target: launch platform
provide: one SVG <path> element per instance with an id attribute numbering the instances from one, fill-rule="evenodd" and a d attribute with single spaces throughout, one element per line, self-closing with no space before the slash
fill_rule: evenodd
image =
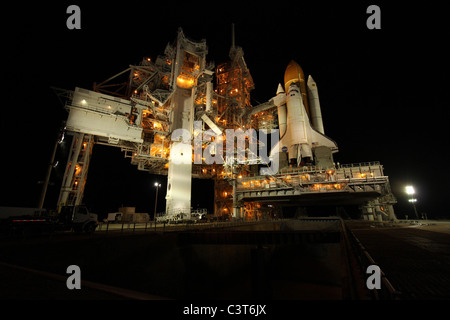
<path id="1" fill-rule="evenodd" d="M 255 106 L 251 104 L 250 95 L 256 84 L 244 59 L 244 51 L 232 41 L 228 61 L 217 66 L 206 60 L 208 49 L 206 40 L 196 41 L 188 38 L 180 28 L 174 41 L 167 44 L 163 54 L 154 59 L 145 56 L 140 64 L 133 65 L 102 82 L 94 84 L 92 90 L 81 88 L 59 91 L 59 95 L 65 98 L 68 115 L 63 132 L 73 137 L 57 206 L 81 204 L 87 180 L 87 174 L 94 145 L 99 144 L 120 148 L 126 157 L 140 170 L 167 176 L 167 188 L 165 192 L 166 208 L 164 212 L 154 213 L 154 218 L 169 220 L 192 220 L 191 198 L 192 178 L 213 179 L 215 184 L 214 217 L 250 220 L 281 216 L 284 206 L 346 205 L 358 206 L 364 220 L 396 220 L 393 205 L 397 202 L 390 189 L 389 180 L 379 162 L 348 164 L 335 163 L 333 156 L 338 150 L 338 145 L 325 132 L 317 84 L 310 75 L 307 80 L 299 63 L 291 60 L 284 73 L 284 82 L 279 84 L 275 95 L 263 103 Z"/>

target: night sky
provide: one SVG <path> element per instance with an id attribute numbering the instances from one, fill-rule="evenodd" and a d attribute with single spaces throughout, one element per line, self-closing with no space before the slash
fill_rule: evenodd
<path id="1" fill-rule="evenodd" d="M 335 154 L 335 161 L 342 163 L 379 161 L 383 164 L 398 202 L 395 208 L 399 219 L 414 212 L 403 189 L 408 184 L 415 186 L 418 212 L 427 212 L 429 218 L 450 217 L 447 203 L 449 194 L 448 110 L 448 47 L 449 29 L 444 4 L 402 2 L 395 5 L 380 1 L 329 2 L 315 1 L 275 1 L 269 4 L 263 1 L 221 2 L 222 9 L 214 2 L 190 1 L 180 2 L 109 2 L 102 4 L 62 2 L 56 3 L 15 4 L 2 11 L 3 98 L 1 113 L 2 154 L 1 158 L 3 177 L 0 206 L 37 206 L 41 185 L 61 121 L 67 116 L 50 86 L 72 90 L 77 86 L 87 89 L 149 56 L 153 59 L 162 54 L 167 43 L 176 39 L 178 27 L 182 27 L 186 36 L 195 40 L 206 39 L 209 50 L 207 60 L 217 64 L 227 61 L 231 40 L 231 23 L 235 24 L 236 44 L 242 47 L 256 87 L 252 94 L 252 105 L 265 102 L 275 95 L 278 83 L 282 83 L 285 69 L 290 60 L 296 60 L 302 67 L 306 76 L 312 75 L 318 86 L 324 124 L 326 134 L 338 143 L 339 153 Z M 131 165 L 118 148 L 96 145 L 94 149 L 85 195 L 86 204 L 100 214 L 116 211 L 120 205 L 135 206 L 137 211 L 153 213 L 155 194 L 154 181 L 161 181 L 158 210 L 163 211 L 166 178 L 151 175 Z M 212 181 L 193 181 L 192 206 L 212 208 Z M 55 208 L 64 167 L 60 165 L 53 171 L 45 207 Z M 81 9 L 81 30 L 68 30 L 66 26 L 66 7 L 77 3 Z M 381 9 L 381 30 L 370 30 L 366 27 L 367 7 L 376 3 Z M 64 165 L 69 147 L 62 146 L 57 152 L 57 159 Z"/>

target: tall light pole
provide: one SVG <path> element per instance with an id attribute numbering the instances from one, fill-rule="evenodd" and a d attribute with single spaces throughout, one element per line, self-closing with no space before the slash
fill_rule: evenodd
<path id="1" fill-rule="evenodd" d="M 161 184 L 157 182 L 155 182 L 154 185 L 156 188 L 156 195 L 155 202 L 154 215 L 154 219 L 156 222 L 156 212 L 157 208 L 158 192 L 160 186 L 161 188 Z"/>
<path id="2" fill-rule="evenodd" d="M 55 143 L 53 149 L 51 157 L 47 167 L 47 170 L 40 197 L 39 199 L 38 208 L 41 209 L 43 208 L 44 202 L 46 195 L 52 170 L 52 169 L 56 167 L 55 160 L 55 158 L 58 146 L 59 145 L 63 142 L 64 138 L 64 130 L 65 128 L 63 123 L 58 133 L 58 138 Z"/>
<path id="3" fill-rule="evenodd" d="M 414 208 L 415 216 L 416 214 L 416 219 L 419 219 L 417 211 L 415 204 L 416 201 L 417 203 L 417 199 L 413 198 L 412 197 L 415 193 L 413 186 L 406 186 L 406 193 L 411 196 L 411 197 L 408 201 L 412 203 Z"/>

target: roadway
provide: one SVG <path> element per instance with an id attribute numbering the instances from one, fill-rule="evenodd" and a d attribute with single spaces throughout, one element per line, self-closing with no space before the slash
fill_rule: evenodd
<path id="1" fill-rule="evenodd" d="M 103 300 L 161 300 L 162 298 L 143 293 L 107 285 L 81 280 L 81 289 L 76 289 L 68 290 L 66 283 L 69 274 L 65 275 L 47 272 L 30 268 L 0 262 L 0 300 Z"/>
<path id="2" fill-rule="evenodd" d="M 450 299 L 450 221 L 419 220 L 415 222 L 402 220 L 397 223 L 380 223 L 365 221 L 350 221 L 346 224 L 365 248 L 376 263 L 382 270 L 395 289 L 400 292 L 399 298 L 403 300 L 411 300 L 422 299 L 431 300 Z"/>
<path id="3" fill-rule="evenodd" d="M 204 297 L 207 291 L 209 297 L 232 297 L 236 298 L 264 294 L 293 299 L 332 298 L 341 299 L 339 268 L 331 273 L 326 270 L 334 270 L 335 258 L 339 256 L 339 238 L 338 225 L 335 220 L 320 222 L 322 231 L 315 233 L 310 230 L 280 230 L 280 224 L 271 222 L 251 223 L 218 223 L 191 225 L 158 225 L 155 229 L 138 225 L 110 225 L 108 232 L 104 229 L 89 235 L 84 234 L 64 233 L 35 237 L 10 239 L 0 243 L 0 261 L 7 262 L 0 265 L 1 280 L 0 299 L 109 299 L 157 299 L 187 297 Z M 64 273 L 68 265 L 79 265 L 82 273 L 82 290 L 68 290 L 65 282 L 68 276 Z M 274 287 L 254 286 L 268 281 L 259 281 L 268 276 Z M 234 227 L 240 230 L 225 231 L 224 227 Z M 324 249 L 317 252 L 316 245 Z M 279 270 L 274 275 L 272 269 Z M 300 248 L 310 248 L 305 251 Z"/>
<path id="4" fill-rule="evenodd" d="M 67 277 L 60 268 L 74 262 L 81 264 L 91 260 L 102 266 L 119 261 L 124 264 L 116 268 L 130 268 L 125 261 L 113 255 L 121 249 L 128 248 L 129 254 L 128 259 L 133 255 L 152 248 L 165 252 L 166 241 L 161 238 L 161 234 L 190 229 L 208 229 L 215 227 L 234 225 L 217 223 L 193 225 L 161 225 L 153 226 L 142 224 L 118 225 L 110 225 L 107 232 L 105 227 L 91 235 L 77 235 L 69 233 L 31 239 L 18 239 L 1 242 L 0 251 L 8 263 L 0 263 L 0 299 L 40 299 L 95 300 L 138 299 L 153 300 L 164 299 L 159 296 L 142 293 L 137 286 L 136 291 L 121 289 L 121 284 L 117 287 L 82 280 L 82 290 L 68 290 L 65 282 Z M 396 223 L 382 223 L 350 220 L 345 223 L 362 244 L 382 270 L 395 289 L 400 292 L 399 298 L 404 300 L 425 299 L 450 299 L 450 221 L 420 221 L 416 223 L 409 221 L 400 221 Z M 196 232 L 186 234 L 192 242 L 215 240 L 219 244 L 231 240 L 238 243 L 244 239 L 237 233 L 230 238 L 229 233 L 224 234 L 225 238 L 219 238 L 213 233 L 207 232 L 208 239 L 198 238 L 201 234 Z M 297 235 L 292 239 L 283 234 L 278 238 L 273 236 L 253 239 L 268 244 L 284 241 L 323 241 L 329 238 L 312 239 L 303 232 L 303 239 Z M 48 258 L 69 249 L 74 250 L 72 255 L 62 255 L 52 263 L 37 259 L 42 256 L 36 249 L 40 250 L 45 247 Z M 27 257 L 15 255 L 17 249 L 28 250 Z M 86 255 L 80 248 L 88 248 L 95 244 L 95 250 Z M 99 255 L 110 260 L 111 262 L 98 260 Z M 151 257 L 147 257 L 145 264 L 153 263 Z M 241 228 L 252 225 L 245 224 Z M 156 280 L 150 276 L 151 281 Z M 147 232 L 148 236 L 142 237 Z"/>

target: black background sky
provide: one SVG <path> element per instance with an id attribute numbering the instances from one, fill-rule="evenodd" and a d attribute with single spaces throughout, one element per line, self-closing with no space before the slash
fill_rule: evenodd
<path id="1" fill-rule="evenodd" d="M 444 2 L 417 2 L 351 1 L 328 2 L 318 1 L 276 1 L 204 2 L 200 1 L 170 2 L 61 2 L 55 3 L 14 4 L 2 10 L 3 101 L 0 115 L 2 144 L 1 152 L 2 188 L 0 206 L 36 206 L 46 168 L 60 123 L 67 116 L 50 86 L 73 90 L 76 86 L 91 89 L 94 82 L 100 82 L 149 56 L 153 58 L 163 53 L 166 44 L 176 38 L 178 27 L 182 27 L 188 37 L 195 40 L 206 39 L 209 50 L 207 59 L 218 64 L 227 60 L 231 39 L 231 22 L 236 24 L 236 44 L 244 48 L 246 62 L 257 87 L 252 93 L 253 106 L 266 101 L 275 95 L 278 83 L 283 82 L 284 71 L 290 60 L 296 60 L 302 67 L 306 76 L 312 75 L 318 86 L 326 134 L 337 142 L 340 150 L 334 160 L 343 163 L 381 161 L 398 200 L 396 208 L 399 217 L 413 213 L 403 189 L 409 183 L 416 188 L 419 212 L 427 212 L 429 217 L 450 216 L 448 208 L 449 187 L 448 120 L 448 50 L 449 29 Z M 153 176 L 139 171 L 125 159 L 119 149 L 95 145 L 85 195 L 85 202 L 101 214 L 114 211 L 121 205 L 136 206 L 139 212 L 153 212 L 155 195 L 154 180 L 162 182 L 158 211 L 163 210 L 166 178 Z M 192 206 L 212 207 L 212 183 L 208 181 L 194 181 Z M 45 207 L 55 207 L 64 167 L 60 166 L 53 171 Z M 68 30 L 66 26 L 66 9 L 72 3 L 81 7 L 81 30 Z M 366 9 L 371 3 L 381 7 L 381 30 L 368 30 Z M 64 163 L 67 151 L 63 147 L 58 150 L 57 159 Z"/>

